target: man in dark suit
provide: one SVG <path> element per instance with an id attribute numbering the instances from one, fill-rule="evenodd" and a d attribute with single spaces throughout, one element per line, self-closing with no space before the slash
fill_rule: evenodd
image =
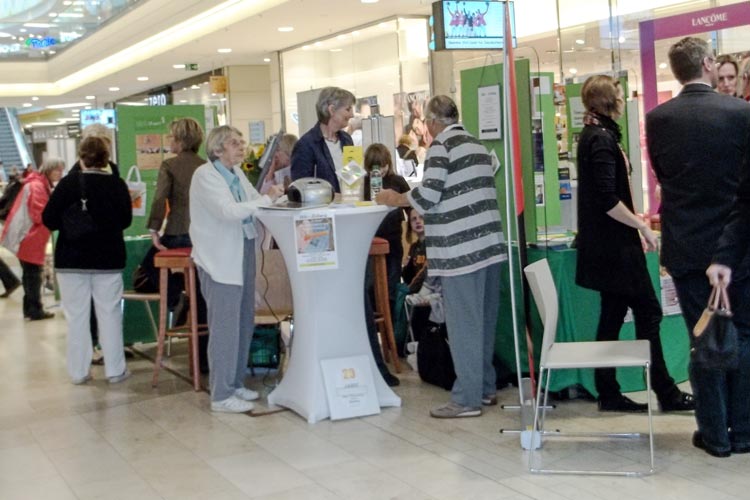
<path id="1" fill-rule="evenodd" d="M 668 50 L 672 72 L 683 87 L 679 95 L 648 113 L 646 119 L 647 144 L 651 162 L 662 189 L 662 263 L 673 277 L 687 328 L 691 332 L 708 301 L 710 287 L 704 273 L 710 262 L 723 227 L 732 208 L 739 182 L 740 165 L 747 152 L 746 139 L 750 130 L 750 106 L 740 100 L 719 94 L 714 90 L 718 76 L 715 59 L 705 40 L 689 36 L 675 44 Z M 689 369 L 690 380 L 696 401 L 696 417 L 698 428 L 693 437 L 693 445 L 715 456 L 729 456 L 731 452 L 750 452 L 750 361 L 750 307 L 739 307 L 735 303 L 736 321 L 741 337 L 741 359 L 745 360 L 736 371 L 709 370 L 691 361 Z M 732 294 L 736 297 L 749 296 L 750 282 L 746 265 L 739 268 Z"/>

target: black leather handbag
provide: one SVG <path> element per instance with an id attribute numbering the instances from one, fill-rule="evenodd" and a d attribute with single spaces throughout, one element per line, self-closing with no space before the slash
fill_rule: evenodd
<path id="1" fill-rule="evenodd" d="M 707 369 L 728 370 L 736 369 L 738 364 L 738 336 L 736 328 L 732 320 L 732 314 L 725 286 L 716 285 L 713 289 L 707 306 L 693 330 L 694 342 L 691 350 L 693 362 Z"/>

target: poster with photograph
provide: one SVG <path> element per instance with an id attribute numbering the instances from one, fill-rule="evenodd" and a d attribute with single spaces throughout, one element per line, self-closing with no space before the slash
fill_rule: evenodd
<path id="1" fill-rule="evenodd" d="M 173 157 L 178 156 L 172 152 L 171 146 L 172 142 L 172 138 L 171 134 L 162 134 L 162 152 L 163 156 L 162 161 Z"/>
<path id="2" fill-rule="evenodd" d="M 299 271 L 309 271 L 333 269 L 338 269 L 338 257 L 336 240 L 335 219 L 334 213 L 329 210 L 313 210 L 301 212 L 296 215 L 293 220 L 295 232 L 295 245 L 297 257 L 297 266 Z"/>
<path id="3" fill-rule="evenodd" d="M 424 123 L 425 109 L 426 104 L 430 97 L 427 91 L 418 91 L 420 92 L 399 93 L 394 95 L 394 119 L 395 139 L 397 144 L 401 135 L 407 135 L 411 137 L 411 149 L 418 149 L 426 150 L 431 143 L 432 139 Z"/>
<path id="4" fill-rule="evenodd" d="M 544 177 L 544 173 L 535 173 L 534 177 L 535 187 L 535 205 L 539 207 L 540 206 L 545 206 L 545 192 L 544 188 L 545 186 Z"/>
<path id="5" fill-rule="evenodd" d="M 136 136 L 136 158 L 139 169 L 146 170 L 158 169 L 162 161 L 162 134 L 141 134 Z"/>

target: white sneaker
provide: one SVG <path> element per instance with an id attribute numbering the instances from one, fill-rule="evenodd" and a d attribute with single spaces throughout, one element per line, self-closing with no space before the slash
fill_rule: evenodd
<path id="1" fill-rule="evenodd" d="M 254 407 L 253 403 L 240 399 L 235 396 L 231 396 L 223 401 L 211 401 L 211 411 L 215 412 L 234 413 L 243 413 L 251 411 Z"/>
<path id="2" fill-rule="evenodd" d="M 72 383 L 75 385 L 82 385 L 92 380 L 92 375 L 88 374 L 81 378 L 73 379 L 72 378 Z"/>
<path id="3" fill-rule="evenodd" d="M 242 387 L 235 389 L 234 396 L 244 401 L 253 401 L 259 398 L 259 393 L 255 391 Z"/>
<path id="4" fill-rule="evenodd" d="M 117 376 L 109 377 L 108 380 L 110 384 L 116 384 L 124 381 L 130 377 L 131 376 L 131 372 L 129 370 L 125 369 L 125 370 L 122 374 Z"/>

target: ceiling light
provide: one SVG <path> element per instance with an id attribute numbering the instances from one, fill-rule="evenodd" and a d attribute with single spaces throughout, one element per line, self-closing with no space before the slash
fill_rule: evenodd
<path id="1" fill-rule="evenodd" d="M 24 33 L 28 32 L 27 31 L 25 28 L 21 28 L 20 30 L 19 28 L 19 32 Z"/>
<path id="2" fill-rule="evenodd" d="M 120 90 L 120 88 L 118 87 L 109 87 L 108 90 L 112 92 L 116 92 Z"/>
<path id="3" fill-rule="evenodd" d="M 216 50 L 218 51 L 216 52 L 221 53 L 231 53 L 232 51 L 232 49 L 230 48 L 220 48 Z"/>
<path id="4" fill-rule="evenodd" d="M 180 100 L 179 99 L 179 103 L 187 103 L 188 101 L 184 99 Z"/>
<path id="5" fill-rule="evenodd" d="M 570 73 L 575 75 L 576 73 L 577 75 L 578 70 L 575 68 L 570 68 L 569 71 Z"/>
<path id="6" fill-rule="evenodd" d="M 27 108 L 32 107 L 32 104 L 30 103 L 24 103 L 23 102 L 22 107 Z"/>
<path id="7" fill-rule="evenodd" d="M 621 44 L 626 42 L 626 38 L 624 36 L 620 36 L 618 39 L 618 42 L 621 43 Z"/>
<path id="8" fill-rule="evenodd" d="M 315 41 L 313 45 L 317 47 L 322 45 L 322 42 L 318 41 Z"/>
<path id="9" fill-rule="evenodd" d="M 175 69 L 184 69 L 186 65 L 184 64 L 174 64 L 172 67 Z"/>
<path id="10" fill-rule="evenodd" d="M 360 32 L 358 31 L 353 31 L 352 34 L 352 36 L 359 36 L 360 34 Z"/>
<path id="11" fill-rule="evenodd" d="M 140 81 L 148 81 L 149 79 L 149 77 L 145 76 L 144 76 L 137 77 L 137 80 Z"/>
<path id="12" fill-rule="evenodd" d="M 585 40 L 581 39 L 577 39 L 576 38 L 575 43 L 579 45 L 583 45 L 585 44 Z"/>
<path id="13" fill-rule="evenodd" d="M 346 39 L 347 35 L 341 34 L 336 37 L 337 39 L 342 40 Z"/>
<path id="14" fill-rule="evenodd" d="M 87 100 L 91 100 L 95 99 L 95 96 L 94 95 L 88 95 L 85 97 Z"/>
<path id="15" fill-rule="evenodd" d="M 0 38 L 8 38 L 14 36 L 12 35 L 4 32 L 0 32 Z"/>
<path id="16" fill-rule="evenodd" d="M 43 23 L 26 23 L 22 26 L 32 28 L 49 28 L 56 27 L 56 25 L 55 24 Z"/>
<path id="17" fill-rule="evenodd" d="M 63 5 L 68 6 L 72 5 L 74 3 L 70 0 L 65 0 L 63 3 Z"/>
<path id="18" fill-rule="evenodd" d="M 76 18 L 80 18 L 84 17 L 84 14 L 82 13 L 73 12 L 73 13 L 68 12 L 65 12 L 58 14 L 58 17 Z"/>
<path id="19" fill-rule="evenodd" d="M 340 52 L 343 50 L 340 48 L 334 48 L 330 49 L 330 52 Z"/>
<path id="20" fill-rule="evenodd" d="M 34 122 L 28 125 L 29 127 L 42 126 L 55 126 L 59 125 L 59 122 Z"/>
<path id="21" fill-rule="evenodd" d="M 263 61 L 267 63 L 272 61 L 271 60 L 270 58 L 269 58 L 264 58 Z"/>
<path id="22" fill-rule="evenodd" d="M 304 45 L 302 48 L 302 50 L 309 50 L 310 48 L 310 46 L 308 45 Z"/>
<path id="23" fill-rule="evenodd" d="M 88 104 L 86 103 L 69 103 L 65 104 L 58 104 L 46 106 L 47 109 L 57 109 L 76 108 L 80 107 L 85 106 Z"/>
<path id="24" fill-rule="evenodd" d="M 35 96 L 33 97 L 31 97 L 32 102 L 33 101 L 35 101 L 39 100 L 39 97 Z"/>
<path id="25" fill-rule="evenodd" d="M 50 12 L 48 15 L 48 16 L 54 18 L 55 16 L 56 18 L 58 14 L 54 12 Z"/>
<path id="26" fill-rule="evenodd" d="M 279 27 L 276 29 L 280 32 L 290 32 L 294 31 L 294 27 L 290 26 L 281 26 L 283 27 Z"/>
<path id="27" fill-rule="evenodd" d="M 92 106 L 91 105 L 87 105 L 84 109 L 88 110 L 92 109 Z"/>
<path id="28" fill-rule="evenodd" d="M 361 3 L 366 4 L 373 4 L 378 2 L 380 0 L 361 0 Z"/>
<path id="29" fill-rule="evenodd" d="M 56 51 L 55 50 L 51 50 L 48 52 L 51 56 L 52 55 L 56 54 Z"/>
<path id="30" fill-rule="evenodd" d="M 200 86 L 196 84 L 193 85 L 189 88 L 194 89 L 200 89 Z"/>
<path id="31" fill-rule="evenodd" d="M 661 69 L 666 69 L 667 67 L 667 63 L 663 62 L 661 63 L 660 63 L 658 67 Z"/>

